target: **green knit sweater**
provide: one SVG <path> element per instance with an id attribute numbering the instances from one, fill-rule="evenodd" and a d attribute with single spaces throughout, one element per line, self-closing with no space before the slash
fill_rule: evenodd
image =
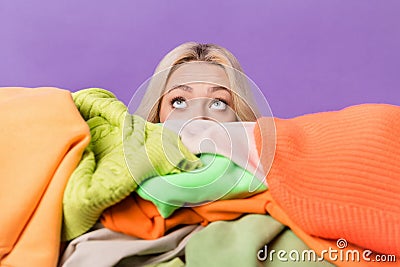
<path id="1" fill-rule="evenodd" d="M 127 107 L 110 92 L 102 89 L 90 88 L 73 93 L 73 99 L 82 116 L 90 127 L 91 141 L 86 149 L 78 166 L 69 179 L 64 193 L 63 204 L 63 223 L 62 240 L 70 240 L 84 233 L 92 227 L 106 208 L 122 200 L 137 188 L 137 185 L 149 177 L 189 171 L 201 166 L 201 161 L 184 147 L 177 135 L 161 126 L 147 122 L 139 116 L 129 114 Z"/>

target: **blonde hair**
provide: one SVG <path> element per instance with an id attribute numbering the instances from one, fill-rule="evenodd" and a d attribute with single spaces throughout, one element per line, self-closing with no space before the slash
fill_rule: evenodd
<path id="1" fill-rule="evenodd" d="M 233 54 L 223 47 L 213 44 L 202 44 L 194 42 L 187 42 L 175 48 L 171 51 L 161 60 L 152 77 L 142 100 L 135 114 L 140 115 L 150 122 L 156 123 L 160 122 L 159 114 L 161 101 L 162 97 L 165 92 L 165 86 L 172 72 L 177 69 L 180 65 L 188 62 L 197 61 L 207 62 L 219 65 L 224 68 L 230 82 L 233 107 L 232 107 L 241 121 L 255 121 L 259 116 L 259 112 L 253 98 L 247 78 L 244 74 L 238 61 Z"/>

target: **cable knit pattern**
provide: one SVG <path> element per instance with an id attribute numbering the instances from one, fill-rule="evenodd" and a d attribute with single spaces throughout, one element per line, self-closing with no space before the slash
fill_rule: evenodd
<path id="1" fill-rule="evenodd" d="M 158 125 L 147 122 L 139 116 L 129 114 L 126 106 L 115 97 L 111 92 L 96 88 L 90 88 L 73 93 L 73 99 L 82 116 L 89 126 L 91 135 L 91 142 L 85 151 L 80 163 L 70 178 L 64 193 L 63 206 L 63 240 L 70 240 L 84 233 L 92 227 L 99 217 L 104 209 L 115 204 L 123 199 L 137 188 L 137 184 L 150 177 L 192 170 L 202 165 L 200 160 L 187 150 L 180 141 L 176 134 Z"/>
<path id="2" fill-rule="evenodd" d="M 400 255 L 400 107 L 383 104 L 364 104 L 347 108 L 340 111 L 320 113 L 302 116 L 292 119 L 275 119 L 277 142 L 275 158 L 267 179 L 272 196 L 293 221 L 307 233 L 319 237 L 330 239 L 344 238 L 353 244 L 382 253 Z M 254 128 L 259 153 L 265 153 L 268 142 L 268 124 L 271 119 L 263 118 L 258 120 L 259 127 Z"/>

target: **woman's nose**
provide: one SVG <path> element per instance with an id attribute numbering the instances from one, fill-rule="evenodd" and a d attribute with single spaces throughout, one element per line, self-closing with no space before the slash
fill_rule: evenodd
<path id="1" fill-rule="evenodd" d="M 204 103 L 207 101 L 203 101 L 199 100 L 197 101 L 193 101 L 190 106 L 190 107 L 192 118 L 198 119 L 202 119 L 206 120 L 210 119 L 209 109 L 207 103 Z M 202 100 L 204 100 L 203 98 Z"/>

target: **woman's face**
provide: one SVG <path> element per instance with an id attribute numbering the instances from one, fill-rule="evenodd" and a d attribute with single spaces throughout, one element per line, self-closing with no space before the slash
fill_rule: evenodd
<path id="1" fill-rule="evenodd" d="M 159 115 L 161 123 L 171 119 L 178 120 L 205 119 L 209 119 L 221 122 L 228 122 L 237 121 L 237 116 L 233 109 L 232 97 L 229 88 L 229 80 L 223 68 L 217 65 L 204 62 L 190 62 L 181 66 L 172 73 L 169 78 L 166 85 L 166 90 L 161 101 L 161 105 Z"/>

